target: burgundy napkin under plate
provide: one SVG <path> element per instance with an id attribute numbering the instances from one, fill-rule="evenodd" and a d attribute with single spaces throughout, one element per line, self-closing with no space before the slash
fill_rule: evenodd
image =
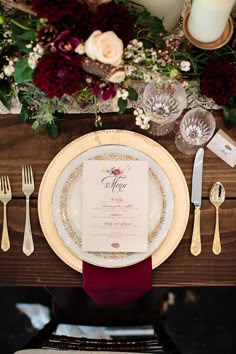
<path id="1" fill-rule="evenodd" d="M 82 283 L 82 287 L 96 304 L 107 306 L 119 306 L 128 304 L 136 300 L 152 288 L 152 257 L 148 257 L 148 258 L 134 265 L 120 268 L 106 268 L 95 266 L 83 261 Z"/>

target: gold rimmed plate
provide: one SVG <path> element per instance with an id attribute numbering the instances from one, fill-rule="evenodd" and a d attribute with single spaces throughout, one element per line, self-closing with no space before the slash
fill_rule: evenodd
<path id="1" fill-rule="evenodd" d="M 68 265 L 77 271 L 82 272 L 82 259 L 67 247 L 58 232 L 53 215 L 52 205 L 53 203 L 53 194 L 57 183 L 63 172 L 70 163 L 79 156 L 87 151 L 90 151 L 101 146 L 117 146 L 126 147 L 138 151 L 154 161 L 162 170 L 169 181 L 173 195 L 173 216 L 168 230 L 163 241 L 156 250 L 152 253 L 152 266 L 155 268 L 167 259 L 175 249 L 180 241 L 187 225 L 189 214 L 189 197 L 187 185 L 183 174 L 179 166 L 170 154 L 161 146 L 149 138 L 133 132 L 121 130 L 105 130 L 85 135 L 75 140 L 69 144 L 57 154 L 48 167 L 43 177 L 40 187 L 38 201 L 38 210 L 40 223 L 44 234 L 50 246 L 58 256 Z"/>
<path id="2" fill-rule="evenodd" d="M 90 263 L 98 266 L 114 268 L 132 265 L 141 261 L 150 256 L 160 245 L 164 240 L 170 227 L 173 217 L 174 202 L 172 189 L 169 180 L 158 164 L 141 152 L 126 146 L 116 145 L 107 145 L 93 148 L 80 154 L 68 164 L 60 176 L 55 185 L 52 200 L 52 209 L 54 222 L 57 230 L 66 247 L 72 252 L 80 258 Z M 148 161 L 149 168 L 148 189 L 148 212 L 149 216 L 148 221 L 148 228 L 149 232 L 148 239 L 148 252 L 86 252 L 82 250 L 82 227 L 81 223 L 82 205 L 82 188 L 83 160 L 133 160 Z"/>

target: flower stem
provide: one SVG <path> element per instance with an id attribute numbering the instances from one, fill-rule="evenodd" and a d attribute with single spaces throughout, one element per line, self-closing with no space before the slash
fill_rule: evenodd
<path id="1" fill-rule="evenodd" d="M 12 23 L 18 27 L 22 29 L 27 31 L 33 29 L 29 27 L 27 27 L 12 19 L 11 18 L 11 23 Z"/>
<path id="2" fill-rule="evenodd" d="M 94 96 L 95 112 L 95 125 L 98 129 L 98 127 L 102 127 L 102 119 L 100 113 L 99 115 L 100 110 L 99 108 L 99 104 L 97 100 L 96 96 Z"/>

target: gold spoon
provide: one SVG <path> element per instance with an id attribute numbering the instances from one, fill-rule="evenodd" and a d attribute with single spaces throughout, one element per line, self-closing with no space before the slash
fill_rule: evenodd
<path id="1" fill-rule="evenodd" d="M 225 190 L 223 186 L 220 182 L 216 182 L 212 187 L 210 191 L 210 202 L 215 206 L 216 212 L 215 230 L 214 235 L 212 250 L 215 255 L 217 255 L 221 253 L 221 244 L 220 240 L 219 223 L 219 209 L 220 205 L 224 202 L 225 198 Z"/>

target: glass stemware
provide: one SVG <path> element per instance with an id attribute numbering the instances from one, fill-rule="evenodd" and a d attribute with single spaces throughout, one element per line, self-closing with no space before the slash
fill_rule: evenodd
<path id="1" fill-rule="evenodd" d="M 175 137 L 175 142 L 176 146 L 182 153 L 190 155 L 195 154 L 198 149 L 203 146 L 209 141 L 213 134 L 215 130 L 215 121 L 214 117 L 210 112 L 205 109 L 201 108 L 193 108 L 185 114 L 180 123 L 179 129 Z"/>
<path id="2" fill-rule="evenodd" d="M 149 125 L 150 123 L 149 133 L 160 136 L 168 133 L 173 129 L 175 125 L 175 121 L 181 114 L 183 110 L 187 104 L 186 94 L 184 89 L 180 83 L 176 79 L 172 79 L 167 77 L 160 76 L 160 78 L 152 81 L 145 87 L 143 95 L 142 106 L 146 116 L 149 118 Z"/>

